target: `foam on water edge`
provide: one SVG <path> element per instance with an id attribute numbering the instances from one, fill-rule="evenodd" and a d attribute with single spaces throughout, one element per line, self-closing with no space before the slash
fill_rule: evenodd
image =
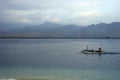
<path id="1" fill-rule="evenodd" d="M 50 79 L 38 78 L 20 78 L 16 79 L 11 78 L 7 79 L 0 79 L 1 80 L 52 80 Z"/>
<path id="2" fill-rule="evenodd" d="M 15 79 L 10 78 L 8 79 L 0 79 L 1 80 L 17 80 Z"/>

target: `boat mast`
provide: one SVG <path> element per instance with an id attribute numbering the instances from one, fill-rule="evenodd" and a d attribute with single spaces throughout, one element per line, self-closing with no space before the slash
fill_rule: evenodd
<path id="1" fill-rule="evenodd" d="M 88 50 L 88 44 L 86 49 Z"/>

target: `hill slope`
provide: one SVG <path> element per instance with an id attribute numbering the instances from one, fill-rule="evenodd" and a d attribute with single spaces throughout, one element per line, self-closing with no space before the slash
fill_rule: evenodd
<path id="1" fill-rule="evenodd" d="M 93 23 L 93 25 L 83 26 L 73 25 L 75 24 L 69 25 L 63 25 L 55 23 L 46 22 L 46 23 L 41 24 L 41 25 L 29 27 L 16 28 L 5 31 L 3 31 L 0 33 L 0 37 L 5 37 L 3 38 L 7 37 L 5 38 L 10 37 L 8 38 L 12 37 L 16 38 L 17 37 L 29 38 L 28 37 L 34 38 L 38 37 L 39 38 L 104 38 L 110 36 L 108 37 L 115 38 L 120 38 L 120 22 L 114 22 L 110 24 L 107 24 L 103 23 L 94 25 Z"/>

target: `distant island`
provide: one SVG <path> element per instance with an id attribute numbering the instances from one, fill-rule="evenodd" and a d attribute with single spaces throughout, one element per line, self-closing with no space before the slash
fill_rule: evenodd
<path id="1" fill-rule="evenodd" d="M 22 38 L 20 39 L 120 39 L 120 22 L 115 22 L 108 24 L 104 23 L 96 24 L 96 25 L 94 24 L 86 26 L 81 26 L 72 24 L 70 25 L 63 25 L 56 23 L 46 22 L 40 25 L 34 26 L 23 27 L 21 29 L 20 27 L 16 28 L 12 28 L 4 30 L 0 30 L 0 38 L 2 39 L 6 39 L 11 38 L 18 39 Z"/>

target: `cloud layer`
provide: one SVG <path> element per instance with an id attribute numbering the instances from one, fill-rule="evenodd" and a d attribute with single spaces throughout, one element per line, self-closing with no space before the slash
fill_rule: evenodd
<path id="1" fill-rule="evenodd" d="M 61 1 L 57 0 L 10 0 L 4 1 L 6 0 L 0 0 L 0 23 L 4 23 L 17 24 L 17 23 L 22 24 L 36 25 L 47 21 L 59 23 L 64 24 L 73 24 L 84 25 L 88 25 L 94 23 L 101 23 L 103 22 L 108 23 L 116 21 L 120 21 L 120 4 L 119 6 L 120 0 L 59 0 Z"/>

